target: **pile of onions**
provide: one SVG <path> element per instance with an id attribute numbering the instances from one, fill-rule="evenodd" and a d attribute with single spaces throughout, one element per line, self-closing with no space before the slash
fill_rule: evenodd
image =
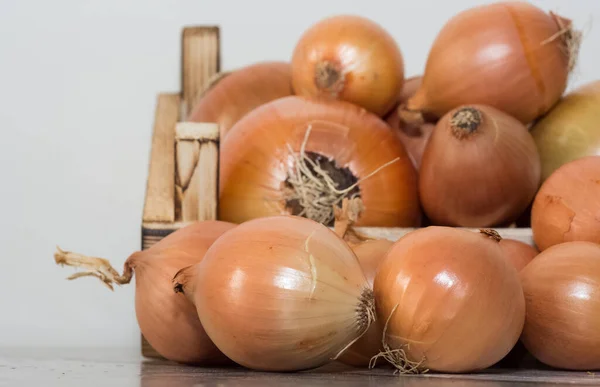
<path id="1" fill-rule="evenodd" d="M 292 94 L 291 75 L 291 67 L 289 63 L 283 62 L 261 62 L 244 67 L 234 71 L 218 75 L 199 98 L 198 102 L 192 109 L 187 119 L 191 122 L 209 122 L 219 124 L 221 138 L 225 137 L 230 128 L 242 117 L 255 108 L 263 104 Z"/>
<path id="2" fill-rule="evenodd" d="M 468 9 L 452 17 L 440 31 L 429 53 L 421 87 L 407 103 L 406 110 L 430 113 L 440 117 L 458 106 L 472 103 L 490 105 L 511 115 L 527 124 L 550 110 L 559 99 L 566 88 L 569 73 L 575 62 L 580 34 L 572 29 L 572 22 L 553 13 L 548 13 L 526 2 L 506 2 L 502 1 Z"/>
<path id="3" fill-rule="evenodd" d="M 353 103 L 381 116 L 387 113 L 397 101 L 404 82 L 404 61 L 400 50 L 392 36 L 379 25 L 368 19 L 358 16 L 343 15 L 327 18 L 320 21 L 304 32 L 294 50 L 291 63 L 293 87 L 297 95 L 338 99 Z"/>
<path id="4" fill-rule="evenodd" d="M 540 161 L 534 141 L 524 125 L 514 118 L 492 107 L 483 105 L 468 105 L 452 110 L 439 121 L 427 144 L 420 167 L 419 184 L 421 203 L 428 217 L 437 225 L 473 227 L 489 227 L 512 222 L 525 210 L 536 194 L 540 177 Z"/>
<path id="5" fill-rule="evenodd" d="M 171 279 L 181 269 L 201 261 L 209 247 L 222 235 L 236 226 L 232 224 L 218 221 L 203 221 L 193 223 L 170 234 L 149 248 L 132 254 L 124 264 L 124 271 L 121 276 L 105 259 L 84 256 L 80 254 L 60 250 L 54 255 L 57 264 L 82 268 L 88 271 L 73 274 L 69 279 L 91 276 L 98 278 L 112 290 L 114 283 L 121 285 L 129 283 L 135 271 L 136 278 L 135 307 L 137 320 L 141 331 L 147 341 L 159 354 L 167 359 L 177 362 L 204 365 L 215 365 L 231 362 L 215 346 L 205 332 L 196 313 L 194 306 L 183 296 L 173 293 Z"/>
<path id="6" fill-rule="evenodd" d="M 587 156 L 600 155 L 600 81 L 594 81 L 581 86 L 564 96 L 558 104 L 544 117 L 534 125 L 531 131 L 539 151 L 542 165 L 542 181 L 546 180 L 556 169 L 569 162 Z"/>
<path id="7" fill-rule="evenodd" d="M 417 174 L 402 144 L 383 120 L 350 103 L 289 96 L 263 105 L 242 118 L 232 129 L 221 145 L 220 163 L 220 190 L 219 219 L 236 223 L 260 217 L 284 214 L 303 216 L 330 226 L 334 219 L 333 208 L 346 197 L 360 197 L 364 205 L 364 210 L 356 226 L 418 226 L 421 218 L 417 188 Z"/>
<path id="8" fill-rule="evenodd" d="M 340 354 L 366 331 L 375 318 L 373 293 L 352 250 L 340 237 L 323 225 L 304 218 L 292 216 L 275 216 L 248 221 L 225 234 L 213 244 L 200 264 L 182 270 L 173 280 L 176 291 L 183 291 L 195 304 L 203 326 L 210 337 L 221 351 L 237 363 L 255 370 L 288 371 L 308 369 L 326 364 Z"/>
<path id="9" fill-rule="evenodd" d="M 518 340 L 523 327 L 525 316 L 525 301 L 518 273 L 505 257 L 504 252 L 496 239 L 468 230 L 446 227 L 427 227 L 410 233 L 398 240 L 390 249 L 380 267 L 374 281 L 374 288 L 378 319 L 385 321 L 386 349 L 382 355 L 402 372 L 411 372 L 427 369 L 443 372 L 471 372 L 491 366 L 508 354 Z"/>
<path id="10" fill-rule="evenodd" d="M 419 169 L 426 144 L 432 132 L 435 127 L 435 123 L 430 122 L 416 123 L 405 122 L 402 118 L 400 109 L 394 109 L 385 117 L 386 121 L 393 129 L 403 143 L 416 168 Z M 413 96 L 420 86 L 422 81 L 422 76 L 408 78 L 405 82 L 400 98 L 398 108 L 401 108 L 409 98 Z"/>
<path id="11" fill-rule="evenodd" d="M 600 245 L 589 242 L 567 242 L 552 247 L 544 251 L 520 273 L 526 300 L 526 320 L 521 340 L 530 353 L 543 363 L 554 367 L 575 370 L 600 370 Z"/>
<path id="12" fill-rule="evenodd" d="M 544 182 L 535 198 L 532 209 L 532 228 L 534 240 L 539 249 L 543 251 L 550 246 L 570 241 L 587 241 L 600 243 L 600 156 L 589 156 L 567 163 L 559 168 Z"/>

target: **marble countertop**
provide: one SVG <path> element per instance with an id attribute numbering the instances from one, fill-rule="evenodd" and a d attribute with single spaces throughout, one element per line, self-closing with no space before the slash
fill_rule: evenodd
<path id="1" fill-rule="evenodd" d="M 553 385 L 600 385 L 600 375 L 584 372 L 568 372 L 553 370 L 525 370 L 493 369 L 482 373 L 463 375 L 428 374 L 413 376 L 397 376 L 389 369 L 365 370 L 352 368 L 336 363 L 311 371 L 296 373 L 277 373 L 255 372 L 239 368 L 205 368 L 184 366 L 164 361 L 145 359 L 134 349 L 102 349 L 2 348 L 0 352 L 0 386 L 76 386 L 147 387 L 168 386 L 172 387 L 235 386 L 282 386 L 348 386 L 402 386 L 423 387 L 436 386 L 440 387 L 453 386 L 478 387 L 523 386 L 531 387 Z"/>

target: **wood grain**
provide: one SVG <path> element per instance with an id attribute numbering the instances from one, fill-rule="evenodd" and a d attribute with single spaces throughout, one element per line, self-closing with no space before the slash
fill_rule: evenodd
<path id="1" fill-rule="evenodd" d="M 209 80 L 220 71 L 220 49 L 219 45 L 220 33 L 218 27 L 204 26 L 198 27 L 187 27 L 183 29 L 182 36 L 182 89 L 183 105 L 182 107 L 183 121 L 193 106 L 197 98 Z"/>
<path id="2" fill-rule="evenodd" d="M 173 222 L 175 218 L 175 202 L 174 198 L 175 190 L 175 157 L 174 153 L 175 127 L 179 115 L 180 99 L 179 94 L 159 94 L 157 101 L 152 139 L 148 176 L 143 214 L 143 220 L 150 222 Z"/>

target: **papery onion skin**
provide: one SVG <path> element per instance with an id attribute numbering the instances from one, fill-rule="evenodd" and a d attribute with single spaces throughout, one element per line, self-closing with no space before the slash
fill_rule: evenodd
<path id="1" fill-rule="evenodd" d="M 339 15 L 324 19 L 307 29 L 301 37 L 294 50 L 292 58 L 292 75 L 293 87 L 296 94 L 309 97 L 324 97 L 344 100 L 363 107 L 377 115 L 382 116 L 388 112 L 396 102 L 404 81 L 404 62 L 400 49 L 391 35 L 375 22 L 360 16 L 350 15 Z"/>
<path id="2" fill-rule="evenodd" d="M 265 103 L 293 94 L 291 80 L 291 67 L 288 62 L 270 61 L 252 64 L 225 74 L 213 85 L 201 95 L 195 106 L 193 106 L 187 120 L 191 122 L 207 122 L 219 124 L 221 140 L 225 137 L 231 127 L 243 116 L 255 108 Z"/>
<path id="3" fill-rule="evenodd" d="M 219 219 L 239 223 L 255 218 L 290 213 L 283 198 L 285 181 L 294 164 L 288 145 L 297 153 L 300 149 L 309 125 L 312 129 L 305 149 L 333 159 L 339 168 L 347 168 L 359 180 L 391 161 L 399 159 L 358 184 L 360 196 L 364 205 L 364 211 L 355 226 L 408 227 L 419 225 L 421 217 L 417 188 L 417 174 L 402 144 L 383 121 L 376 116 L 352 104 L 340 101 L 328 101 L 293 96 L 283 98 L 261 106 L 246 116 L 236 124 L 221 145 L 220 164 L 220 188 Z"/>
<path id="4" fill-rule="evenodd" d="M 538 248 L 542 251 L 553 245 L 571 241 L 587 241 L 600 243 L 600 156 L 588 156 L 570 162 L 560 167 L 543 183 L 534 200 L 532 210 L 532 227 L 533 237 Z"/>
<path id="5" fill-rule="evenodd" d="M 406 102 L 416 92 L 422 81 L 422 76 L 415 76 L 407 79 L 402 90 L 398 107 L 394 109 L 386 116 L 385 120 L 394 130 L 404 145 L 417 171 L 420 166 L 422 157 L 428 140 L 435 127 L 435 123 L 427 122 L 412 124 L 407 123 L 402 120 L 399 114 L 399 110 Z"/>
<path id="6" fill-rule="evenodd" d="M 541 167 L 538 153 L 534 142 L 524 125 L 514 118 L 492 107 L 483 105 L 466 105 L 450 111 L 438 123 L 427 144 L 420 167 L 419 184 L 421 203 L 427 216 L 437 225 L 472 227 L 488 227 L 511 223 L 526 209 L 533 199 L 539 185 Z"/>
<path id="7" fill-rule="evenodd" d="M 203 325 L 217 346 L 236 363 L 252 369 L 271 371 L 293 371 L 314 368 L 329 362 L 368 327 L 363 319 L 363 296 L 369 294 L 372 309 L 372 293 L 354 253 L 343 240 L 325 226 L 304 218 L 289 216 L 259 218 L 245 223 L 221 237 L 209 250 L 201 264 L 191 267 L 194 271 L 192 288 L 194 302 Z M 183 284 L 184 292 L 188 292 L 188 284 Z"/>
<path id="8" fill-rule="evenodd" d="M 471 372 L 491 366 L 508 354 L 518 340 L 525 319 L 525 302 L 517 270 L 504 258 L 504 253 L 497 241 L 475 232 L 455 228 L 430 226 L 407 234 L 394 244 L 379 268 L 374 284 L 378 319 L 385 321 L 389 319 L 386 340 L 391 349 L 403 349 L 411 362 L 422 362 L 420 368 L 443 372 Z"/>
<path id="9" fill-rule="evenodd" d="M 170 360 L 183 363 L 210 365 L 232 363 L 217 348 L 206 334 L 197 315 L 194 305 L 183 296 L 173 293 L 171 280 L 176 273 L 184 267 L 200 262 L 213 242 L 226 232 L 234 228 L 234 224 L 218 221 L 203 221 L 193 223 L 170 234 L 148 249 L 134 254 L 126 262 L 134 268 L 136 279 L 135 306 L 137 320 L 142 333 L 150 345 L 161 355 Z"/>
<path id="10" fill-rule="evenodd" d="M 382 348 L 383 325 L 382 321 L 378 319 L 371 325 L 366 333 L 355 343 L 345 351 L 338 359 L 340 362 L 357 367 L 365 367 L 369 366 L 371 358 L 379 353 Z M 360 263 L 362 269 L 370 285 L 373 286 L 373 282 L 379 265 L 394 242 L 384 239 L 374 239 L 358 243 L 351 243 L 350 245 L 355 253 Z"/>
<path id="11" fill-rule="evenodd" d="M 544 251 L 520 273 L 525 294 L 527 314 L 522 337 L 522 341 L 530 353 L 543 363 L 550 366 L 564 369 L 593 371 L 600 369 L 600 293 L 600 245 L 589 242 L 566 242 L 552 247 Z"/>
<path id="12" fill-rule="evenodd" d="M 503 238 L 499 243 L 505 252 L 508 260 L 514 266 L 517 271 L 520 271 L 530 263 L 539 253 L 536 248 L 526 243 L 513 239 Z"/>
<path id="13" fill-rule="evenodd" d="M 542 181 L 546 180 L 556 169 L 565 164 L 576 159 L 589 156 L 600 156 L 600 80 L 587 83 L 570 92 L 559 101 L 548 114 L 535 123 L 531 131 L 539 151 L 542 165 Z"/>
<path id="14" fill-rule="evenodd" d="M 526 124 L 547 112 L 559 99 L 566 88 L 572 59 L 576 52 L 571 52 L 564 42 L 565 35 L 560 36 L 561 24 L 568 29 L 570 21 L 546 12 L 526 2 L 498 2 L 470 8 L 452 17 L 441 30 L 435 40 L 428 57 L 422 86 L 406 106 L 408 110 L 427 112 L 440 117 L 460 105 L 476 103 L 493 106 L 513 116 Z"/>

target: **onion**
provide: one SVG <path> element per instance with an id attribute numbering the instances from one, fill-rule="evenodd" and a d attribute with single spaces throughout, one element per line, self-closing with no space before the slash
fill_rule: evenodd
<path id="1" fill-rule="evenodd" d="M 239 223 L 255 218 L 283 214 L 300 215 L 330 226 L 334 221 L 333 208 L 341 203 L 344 197 L 361 197 L 365 208 L 356 226 L 417 226 L 420 221 L 416 171 L 401 143 L 382 119 L 352 104 L 340 101 L 327 101 L 291 96 L 268 103 L 256 109 L 237 123 L 222 143 L 221 152 L 219 219 Z"/>
<path id="2" fill-rule="evenodd" d="M 531 131 L 539 151 L 542 164 L 542 181 L 546 180 L 556 169 L 570 161 L 587 156 L 600 155 L 600 79 L 581 86 L 568 94 L 544 117 L 534 125 Z"/>
<path id="3" fill-rule="evenodd" d="M 234 71 L 218 75 L 204 92 L 189 114 L 188 121 L 195 122 L 211 122 L 219 124 L 221 140 L 223 139 L 231 127 L 243 116 L 255 108 L 263 104 L 282 97 L 292 95 L 291 76 L 291 67 L 289 63 L 283 62 L 261 62 L 244 67 Z"/>
<path id="4" fill-rule="evenodd" d="M 398 109 L 393 109 L 386 118 L 386 122 L 393 128 L 404 145 L 416 168 L 419 169 L 423 153 L 428 140 L 432 132 L 435 127 L 435 123 L 430 122 L 416 123 L 407 123 L 402 120 Z M 422 77 L 418 76 L 407 79 L 403 87 L 398 108 L 401 108 L 412 95 L 416 92 L 422 81 Z"/>
<path id="5" fill-rule="evenodd" d="M 396 102 L 404 81 L 404 61 L 400 50 L 392 36 L 379 25 L 368 19 L 358 16 L 341 15 L 324 19 L 310 27 L 301 37 L 294 50 L 292 58 L 292 79 L 294 91 L 301 96 L 317 96 L 344 100 L 358 105 L 380 116 L 388 112 Z"/>
<path id="6" fill-rule="evenodd" d="M 566 88 L 569 73 L 576 60 L 581 33 L 573 30 L 571 21 L 552 13 L 548 13 L 526 2 L 498 2 L 471 8 L 452 17 L 440 31 L 429 53 L 422 85 L 414 96 L 407 103 L 406 110 L 430 113 L 440 117 L 456 107 L 466 104 L 479 104 L 490 105 L 511 115 L 525 123 L 529 123 L 549 110 L 559 99 Z"/>
<path id="7" fill-rule="evenodd" d="M 419 184 L 421 203 L 427 215 L 435 224 L 470 227 L 487 227 L 512 222 L 524 211 L 535 196 L 540 176 L 540 161 L 534 142 L 524 125 L 512 117 L 494 108 L 483 105 L 468 105 L 452 110 L 439 121 L 426 147 L 420 169 Z"/>
<path id="8" fill-rule="evenodd" d="M 499 242 L 500 247 L 502 248 L 505 254 L 505 257 L 513 266 L 519 272 L 536 257 L 539 253 L 533 246 L 517 240 L 513 239 L 502 238 L 497 231 L 490 229 L 481 229 L 480 232 Z"/>
<path id="9" fill-rule="evenodd" d="M 378 268 L 383 259 L 393 243 L 386 239 L 375 239 L 367 237 L 356 231 L 353 227 L 353 225 L 363 209 L 360 199 L 356 199 L 350 200 L 344 199 L 341 210 L 336 208 L 335 215 L 336 215 L 334 231 L 347 242 L 356 255 L 363 271 L 371 288 Z M 357 367 L 365 367 L 369 365 L 371 358 L 379 353 L 381 348 L 383 333 L 383 326 L 380 320 L 376 320 L 369 328 L 364 335 L 345 351 L 341 355 L 338 359 L 340 362 Z"/>
<path id="10" fill-rule="evenodd" d="M 328 363 L 361 336 L 369 327 L 375 316 L 373 294 L 353 252 L 343 240 L 325 226 L 304 218 L 292 216 L 275 216 L 248 221 L 219 238 L 211 247 L 201 263 L 182 270 L 174 279 L 175 291 L 182 291 L 194 301 L 204 328 L 219 349 L 237 363 L 251 369 L 273 371 L 292 371 L 314 368 Z"/>
<path id="11" fill-rule="evenodd" d="M 519 272 L 530 263 L 539 253 L 534 247 L 530 245 L 520 241 L 512 239 L 503 239 L 500 241 L 500 245 L 504 250 L 509 261 Z"/>
<path id="12" fill-rule="evenodd" d="M 522 289 L 517 271 L 508 261 L 497 240 L 464 229 L 431 226 L 414 231 L 399 239 L 391 248 L 380 266 L 374 282 L 374 289 L 378 319 L 385 322 L 385 332 L 386 350 L 377 357 L 383 357 L 403 372 L 416 372 L 426 369 L 443 372 L 471 372 L 491 366 L 508 354 L 518 340 L 524 323 L 525 313 L 525 303 Z"/>
<path id="13" fill-rule="evenodd" d="M 575 370 L 600 370 L 600 245 L 588 242 L 568 242 L 552 247 L 544 251 L 520 273 L 526 300 L 526 321 L 523 332 L 522 341 L 529 352 L 541 362 L 554 367 Z"/>
<path id="14" fill-rule="evenodd" d="M 121 285 L 129 283 L 135 270 L 136 280 L 135 307 L 137 320 L 141 331 L 147 341 L 161 356 L 176 362 L 207 365 L 214 365 L 230 362 L 214 345 L 203 329 L 194 307 L 184 296 L 173 294 L 171 280 L 181 268 L 200 262 L 213 242 L 227 231 L 232 229 L 236 225 L 218 221 L 204 221 L 193 223 L 170 234 L 146 250 L 135 252 L 125 261 L 123 274 L 119 275 L 106 259 L 89 257 L 59 249 L 54 258 L 57 264 L 83 268 L 88 271 L 75 273 L 69 279 L 90 276 L 97 277 L 112 290 L 114 283 Z"/>
<path id="15" fill-rule="evenodd" d="M 553 245 L 570 241 L 587 241 L 600 243 L 600 156 L 588 156 L 568 163 L 560 167 L 544 182 L 535 198 L 532 209 L 532 228 L 534 241 L 541 251 Z"/>

